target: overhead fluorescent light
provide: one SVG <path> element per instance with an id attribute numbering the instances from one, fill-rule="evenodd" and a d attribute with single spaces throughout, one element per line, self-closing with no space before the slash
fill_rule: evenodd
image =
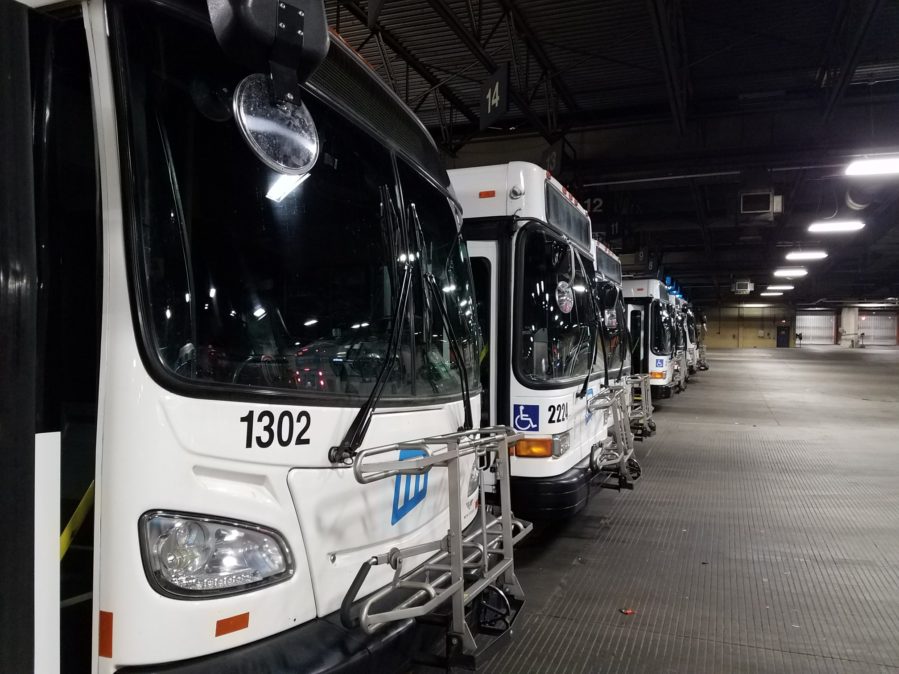
<path id="1" fill-rule="evenodd" d="M 828 255 L 824 250 L 812 250 L 810 251 L 793 251 L 786 254 L 786 259 L 790 261 L 813 260 L 818 260 L 826 258 Z"/>
<path id="2" fill-rule="evenodd" d="M 762 303 L 746 303 L 739 306 L 741 306 L 747 308 L 765 308 L 771 306 L 770 304 Z"/>
<path id="3" fill-rule="evenodd" d="M 276 202 L 280 202 L 292 192 L 303 182 L 311 176 L 311 172 L 301 175 L 280 175 L 272 185 L 266 194 L 266 198 Z"/>
<path id="4" fill-rule="evenodd" d="M 314 318 L 310 318 L 304 322 L 304 326 L 308 327 L 314 325 L 318 323 L 318 320 Z"/>
<path id="5" fill-rule="evenodd" d="M 899 174 L 899 157 L 884 157 L 882 158 L 862 159 L 851 162 L 847 167 L 845 171 L 845 175 L 850 176 L 871 176 L 880 175 Z"/>
<path id="6" fill-rule="evenodd" d="M 775 296 L 782 296 L 784 292 L 769 292 L 765 291 L 767 292 L 762 292 L 761 291 L 760 296 L 768 296 L 772 297 Z"/>
<path id="7" fill-rule="evenodd" d="M 859 303 L 856 307 L 863 308 L 884 308 L 892 305 L 884 303 Z"/>
<path id="8" fill-rule="evenodd" d="M 864 221 L 856 220 L 826 220 L 812 223 L 808 228 L 808 232 L 824 233 L 845 232 L 861 230 L 865 225 Z"/>
<path id="9" fill-rule="evenodd" d="M 787 291 L 794 290 L 794 285 L 768 285 L 765 291 Z"/>
<path id="10" fill-rule="evenodd" d="M 790 267 L 788 268 L 781 268 L 774 271 L 773 275 L 777 277 L 790 278 L 797 278 L 806 276 L 808 272 L 806 269 L 799 267 Z"/>

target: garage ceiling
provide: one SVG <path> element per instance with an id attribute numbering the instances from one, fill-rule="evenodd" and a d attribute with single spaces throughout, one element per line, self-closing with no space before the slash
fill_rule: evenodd
<path id="1" fill-rule="evenodd" d="M 595 232 L 610 241 L 633 273 L 672 276 L 693 300 L 704 304 L 735 301 L 729 287 L 735 279 L 751 279 L 761 290 L 788 249 L 825 247 L 828 259 L 808 264 L 809 273 L 788 296 L 791 302 L 884 298 L 899 295 L 899 178 L 873 183 L 843 176 L 847 163 L 858 156 L 899 151 L 899 4 L 885 0 L 747 0 L 739 3 L 702 0 L 327 0 L 330 24 L 416 112 L 445 152 L 448 166 L 459 167 L 519 159 L 544 163 L 549 148 L 564 148 L 557 175 L 592 211 Z M 509 66 L 510 110 L 485 130 L 478 127 L 483 82 L 504 63 Z M 860 233 L 816 238 L 805 230 L 812 220 L 839 217 L 861 218 L 868 224 Z M 782 197 L 782 212 L 759 215 L 740 214 L 740 192 L 765 190 Z"/>

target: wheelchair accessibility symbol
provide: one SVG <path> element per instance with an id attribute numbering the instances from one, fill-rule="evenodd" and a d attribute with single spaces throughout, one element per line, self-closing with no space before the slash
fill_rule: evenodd
<path id="1" fill-rule="evenodd" d="M 656 367 L 664 367 L 665 363 L 664 359 L 660 358 L 657 358 L 655 362 Z"/>
<path id="2" fill-rule="evenodd" d="M 524 431 L 539 430 L 539 405 L 521 405 L 515 404 L 514 406 L 514 414 L 513 425 L 516 430 Z"/>

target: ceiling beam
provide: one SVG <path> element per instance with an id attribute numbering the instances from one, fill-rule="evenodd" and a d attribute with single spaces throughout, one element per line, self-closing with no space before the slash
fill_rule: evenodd
<path id="1" fill-rule="evenodd" d="M 465 26 L 445 0 L 427 0 L 428 3 L 463 44 L 490 74 L 497 69 L 498 65 L 476 37 Z M 524 116 L 549 143 L 556 142 L 557 138 L 540 117 L 530 106 L 522 94 L 510 86 L 509 91 L 510 99 L 517 106 Z"/>
<path id="2" fill-rule="evenodd" d="M 680 0 L 647 0 L 652 26 L 660 56 L 669 104 L 677 132 L 682 135 L 686 132 L 688 103 L 690 92 L 690 86 L 687 65 L 686 41 L 681 4 Z"/>
<path id="3" fill-rule="evenodd" d="M 540 41 L 521 11 L 512 0 L 500 0 L 500 4 L 507 13 L 511 15 L 518 32 L 525 42 L 528 49 L 534 56 L 537 61 L 547 74 L 555 90 L 570 111 L 578 110 L 579 106 L 566 83 L 561 79 L 559 70 L 554 64 Z"/>
<path id="4" fill-rule="evenodd" d="M 403 45 L 397 37 L 387 28 L 376 21 L 371 29 L 379 34 L 384 43 L 430 85 L 440 91 L 444 98 L 472 123 L 478 124 L 478 116 L 452 89 L 435 76 L 427 66 Z M 360 22 L 367 26 L 369 22 L 368 13 L 364 10 L 353 0 L 341 0 L 342 5 Z"/>
<path id="5" fill-rule="evenodd" d="M 884 0 L 869 0 L 857 27 L 844 60 L 840 67 L 836 80 L 833 84 L 823 114 L 823 121 L 826 125 L 831 119 L 834 112 L 850 83 L 860 60 L 864 44 L 870 27 L 884 2 Z"/>

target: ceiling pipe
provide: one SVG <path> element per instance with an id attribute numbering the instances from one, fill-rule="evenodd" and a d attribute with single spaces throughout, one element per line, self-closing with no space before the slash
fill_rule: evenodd
<path id="1" fill-rule="evenodd" d="M 743 170 L 728 170 L 724 171 L 697 173 L 690 173 L 619 180 L 598 181 L 585 183 L 582 187 L 597 187 L 632 184 L 640 184 L 715 177 L 731 177 L 743 175 Z M 845 168 L 845 162 L 837 163 L 823 163 L 812 165 L 805 165 L 770 168 L 771 173 L 790 172 L 804 170 Z"/>

